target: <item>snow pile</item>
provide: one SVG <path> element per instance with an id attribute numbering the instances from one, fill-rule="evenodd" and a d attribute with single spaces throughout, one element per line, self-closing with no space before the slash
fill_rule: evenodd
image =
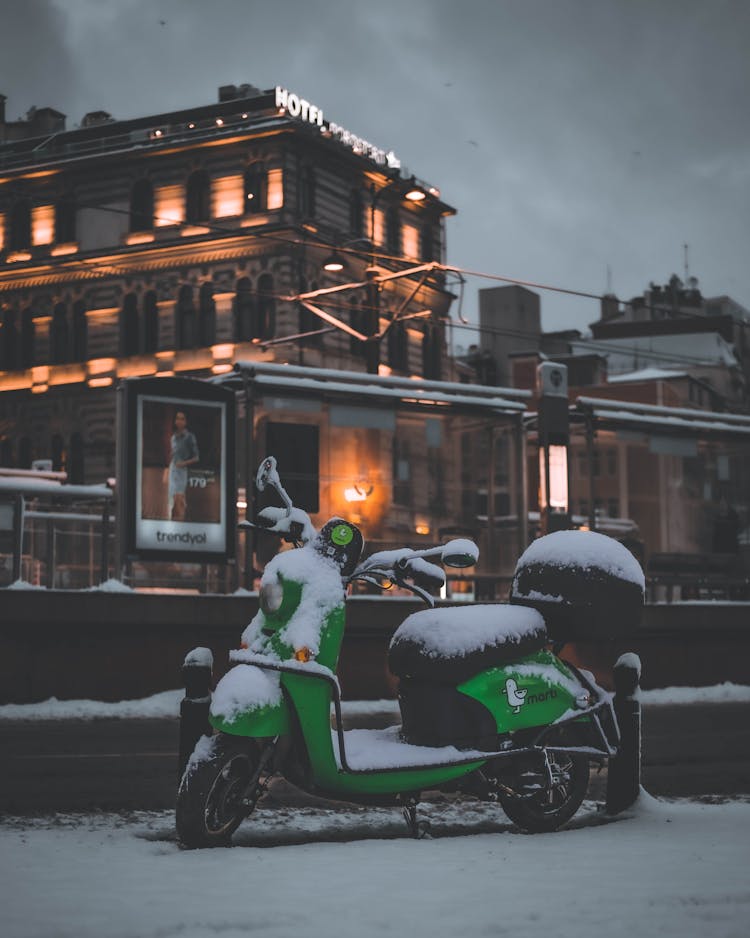
<path id="1" fill-rule="evenodd" d="M 646 799 L 627 817 L 609 820 L 584 807 L 568 829 L 554 834 L 518 836 L 496 804 L 445 802 L 420 808 L 420 815 L 431 822 L 432 841 L 409 839 L 398 808 L 260 808 L 236 833 L 232 850 L 181 851 L 174 841 L 172 814 L 105 815 L 5 820 L 0 826 L 0 865 L 3 870 L 3 938 L 126 938 L 134 936 L 194 938 L 263 936 L 267 938 L 329 938 L 340 935 L 377 938 L 397 930 L 413 937 L 510 936 L 517 938 L 628 938 L 657 935 L 661 938 L 741 938 L 748 931 L 748 839 L 750 804 L 652 803 Z"/>
<path id="2" fill-rule="evenodd" d="M 281 552 L 267 564 L 261 580 L 261 590 L 266 585 L 282 580 L 294 581 L 302 586 L 301 600 L 288 622 L 279 634 L 282 641 L 297 651 L 307 647 L 313 657 L 319 652 L 321 630 L 328 615 L 345 600 L 339 568 L 316 551 L 312 546 Z M 242 644 L 254 652 L 264 651 L 265 645 L 261 631 L 265 620 L 265 615 L 259 611 L 242 635 Z"/>
<path id="3" fill-rule="evenodd" d="M 422 610 L 407 617 L 394 634 L 390 648 L 406 641 L 421 646 L 429 657 L 440 658 L 464 657 L 487 647 L 508 643 L 517 644 L 528 639 L 543 638 L 546 632 L 544 620 L 539 612 L 532 608 L 502 604 L 435 608 Z"/>
<path id="4" fill-rule="evenodd" d="M 0 706 L 0 720 L 81 720 L 104 719 L 164 719 L 175 718 L 179 715 L 180 703 L 184 696 L 184 690 L 177 689 L 162 692 L 146 698 L 113 702 L 93 700 L 60 700 L 54 697 L 42 702 L 26 704 L 5 704 Z"/>
<path id="5" fill-rule="evenodd" d="M 573 566 L 586 570 L 602 571 L 622 580 L 634 583 L 645 589 L 645 579 L 643 571 L 637 560 L 624 546 L 614 539 L 596 532 L 584 531 L 558 531 L 535 540 L 522 554 L 517 564 L 517 571 L 532 565 L 560 567 L 569 567 Z"/>
<path id="6" fill-rule="evenodd" d="M 46 587 L 39 585 L 35 585 L 22 579 L 18 579 L 5 588 L 11 590 L 39 590 L 46 589 Z"/>
<path id="7" fill-rule="evenodd" d="M 673 687 L 644 690 L 640 690 L 640 700 L 645 705 L 680 705 L 736 703 L 750 703 L 750 686 L 725 682 L 719 685 L 700 687 Z"/>
<path id="8" fill-rule="evenodd" d="M 236 664 L 219 682 L 213 694 L 210 711 L 212 716 L 231 721 L 240 714 L 265 707 L 272 707 L 280 704 L 282 697 L 278 673 L 262 670 L 250 664 Z"/>
<path id="9" fill-rule="evenodd" d="M 105 581 L 95 586 L 89 588 L 89 591 L 117 593 L 131 593 L 135 591 L 132 588 L 121 581 L 114 578 L 110 578 Z"/>

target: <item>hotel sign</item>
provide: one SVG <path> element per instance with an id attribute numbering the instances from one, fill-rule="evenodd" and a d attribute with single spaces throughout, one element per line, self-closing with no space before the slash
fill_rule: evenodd
<path id="1" fill-rule="evenodd" d="M 275 105 L 277 109 L 284 109 L 290 116 L 319 127 L 323 134 L 338 140 L 355 152 L 391 169 L 400 169 L 401 162 L 392 150 L 387 152 L 335 123 L 324 120 L 322 109 L 282 87 L 275 86 Z"/>

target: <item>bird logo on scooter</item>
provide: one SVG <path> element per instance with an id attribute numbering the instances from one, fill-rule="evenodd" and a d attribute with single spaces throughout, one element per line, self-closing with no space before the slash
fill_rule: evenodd
<path id="1" fill-rule="evenodd" d="M 507 696 L 509 706 L 513 708 L 514 714 L 518 714 L 522 705 L 524 704 L 527 693 L 527 688 L 520 689 L 514 679 L 510 678 L 506 680 L 503 693 Z"/>

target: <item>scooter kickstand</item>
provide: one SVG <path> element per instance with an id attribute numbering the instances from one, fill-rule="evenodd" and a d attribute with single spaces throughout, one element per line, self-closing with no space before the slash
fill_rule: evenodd
<path id="1" fill-rule="evenodd" d="M 429 833 L 430 823 L 428 820 L 419 821 L 417 811 L 418 802 L 415 800 L 410 800 L 404 806 L 402 810 L 404 818 L 409 829 L 411 836 L 415 839 L 431 839 L 431 834 Z"/>

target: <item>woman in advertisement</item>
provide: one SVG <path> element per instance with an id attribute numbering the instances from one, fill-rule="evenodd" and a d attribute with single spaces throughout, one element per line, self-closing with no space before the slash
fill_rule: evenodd
<path id="1" fill-rule="evenodd" d="M 165 471 L 165 477 L 168 476 L 168 490 L 170 517 L 172 521 L 185 522 L 187 505 L 186 500 L 189 475 L 189 467 L 199 462 L 200 456 L 196 437 L 187 427 L 187 418 L 184 411 L 177 411 L 174 418 L 174 431 L 171 437 L 169 466 Z"/>

